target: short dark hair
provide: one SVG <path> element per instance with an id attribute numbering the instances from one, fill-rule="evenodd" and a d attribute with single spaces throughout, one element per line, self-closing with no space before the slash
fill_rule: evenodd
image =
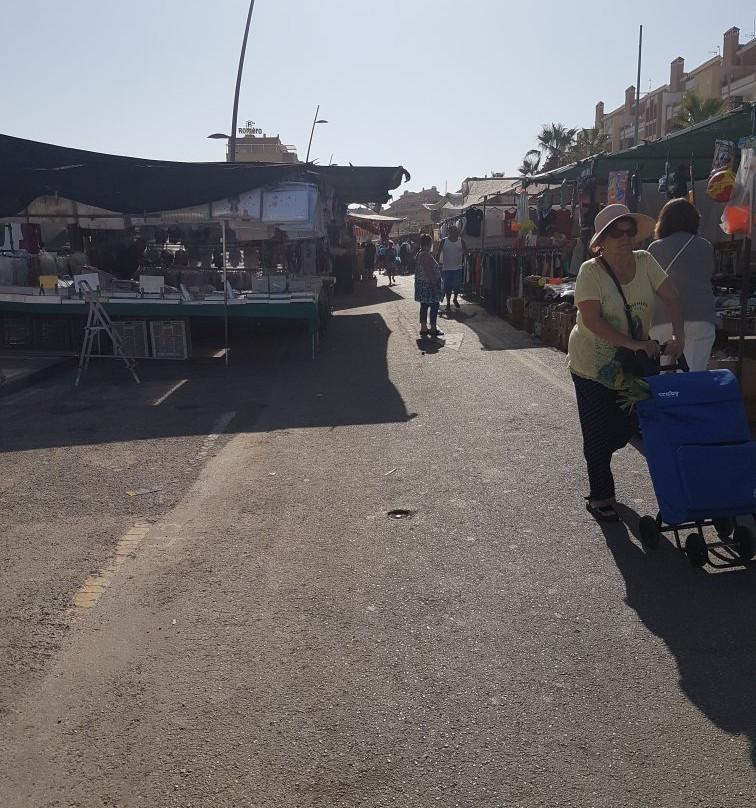
<path id="1" fill-rule="evenodd" d="M 699 230 L 700 220 L 700 215 L 694 205 L 684 198 L 676 198 L 668 201 L 663 207 L 659 214 L 655 228 L 654 235 L 656 239 L 664 238 L 677 232 L 687 232 L 697 236 Z"/>
<path id="2" fill-rule="evenodd" d="M 419 242 L 421 248 L 427 247 L 431 245 L 433 241 L 430 235 L 426 234 L 421 234 Z"/>

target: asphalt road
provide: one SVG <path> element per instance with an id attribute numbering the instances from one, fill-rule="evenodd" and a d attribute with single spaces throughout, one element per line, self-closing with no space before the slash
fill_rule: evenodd
<path id="1" fill-rule="evenodd" d="M 230 364 L 148 365 L 138 387 L 117 364 L 94 365 L 78 391 L 69 372 L 1 400 L 0 589 L 0 803 L 4 808 L 178 806 L 500 808 L 515 806 L 742 808 L 756 804 L 756 614 L 754 569 L 694 570 L 669 541 L 646 553 L 636 536 L 638 516 L 656 511 L 644 458 L 630 446 L 614 462 L 625 523 L 601 528 L 582 507 L 586 484 L 574 399 L 563 356 L 468 303 L 443 326 L 443 342 L 419 342 L 410 279 L 389 290 L 383 278 L 340 302 L 315 363 L 309 359 L 307 336 L 280 331 L 237 344 Z"/>

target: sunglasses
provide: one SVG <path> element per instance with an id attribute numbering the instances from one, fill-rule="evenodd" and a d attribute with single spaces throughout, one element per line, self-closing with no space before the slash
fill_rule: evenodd
<path id="1" fill-rule="evenodd" d="M 616 225 L 608 228 L 606 232 L 607 236 L 613 239 L 619 239 L 625 236 L 631 237 L 635 237 L 638 231 L 635 223 L 630 223 L 629 225 L 622 227 Z"/>

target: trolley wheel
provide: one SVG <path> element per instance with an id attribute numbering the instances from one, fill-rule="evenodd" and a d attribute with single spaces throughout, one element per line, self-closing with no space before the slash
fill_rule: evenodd
<path id="1" fill-rule="evenodd" d="M 641 517 L 639 524 L 639 530 L 641 541 L 646 547 L 654 547 L 658 545 L 661 537 L 661 532 L 655 518 L 649 515 Z"/>
<path id="2" fill-rule="evenodd" d="M 730 517 L 720 517 L 718 518 L 713 518 L 712 521 L 714 527 L 718 535 L 722 539 L 728 539 L 732 534 L 735 527 L 735 521 Z"/>
<path id="3" fill-rule="evenodd" d="M 690 563 L 695 567 L 703 567 L 708 561 L 708 551 L 705 541 L 701 535 L 697 533 L 692 533 L 687 536 L 685 543 L 685 553 Z"/>
<path id="4" fill-rule="evenodd" d="M 756 548 L 754 545 L 754 537 L 746 525 L 736 525 L 733 532 L 732 538 L 735 549 L 741 560 L 745 562 L 752 560 L 756 552 Z"/>

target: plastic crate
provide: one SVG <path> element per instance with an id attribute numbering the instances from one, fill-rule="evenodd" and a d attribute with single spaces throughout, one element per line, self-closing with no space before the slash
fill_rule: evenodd
<path id="1" fill-rule="evenodd" d="M 72 350 L 71 328 L 69 320 L 63 317 L 55 317 L 53 318 L 36 318 L 33 323 L 33 340 L 34 348 L 38 350 L 68 352 Z"/>
<path id="2" fill-rule="evenodd" d="M 168 321 L 153 321 L 149 322 L 150 330 L 150 339 L 152 350 L 151 354 L 154 359 L 174 359 L 184 360 L 190 357 L 190 343 L 189 332 L 186 320 L 170 320 Z"/>
<path id="3" fill-rule="evenodd" d="M 10 316 L 12 317 L 5 316 L 2 320 L 2 348 L 30 350 L 34 348 L 34 331 L 32 318 L 30 316 L 22 317 Z"/>
<path id="4" fill-rule="evenodd" d="M 125 353 L 134 358 L 146 358 L 150 356 L 146 322 L 137 320 L 119 320 L 113 322 L 114 329 L 121 339 Z M 112 352 L 116 355 L 115 345 Z"/>

